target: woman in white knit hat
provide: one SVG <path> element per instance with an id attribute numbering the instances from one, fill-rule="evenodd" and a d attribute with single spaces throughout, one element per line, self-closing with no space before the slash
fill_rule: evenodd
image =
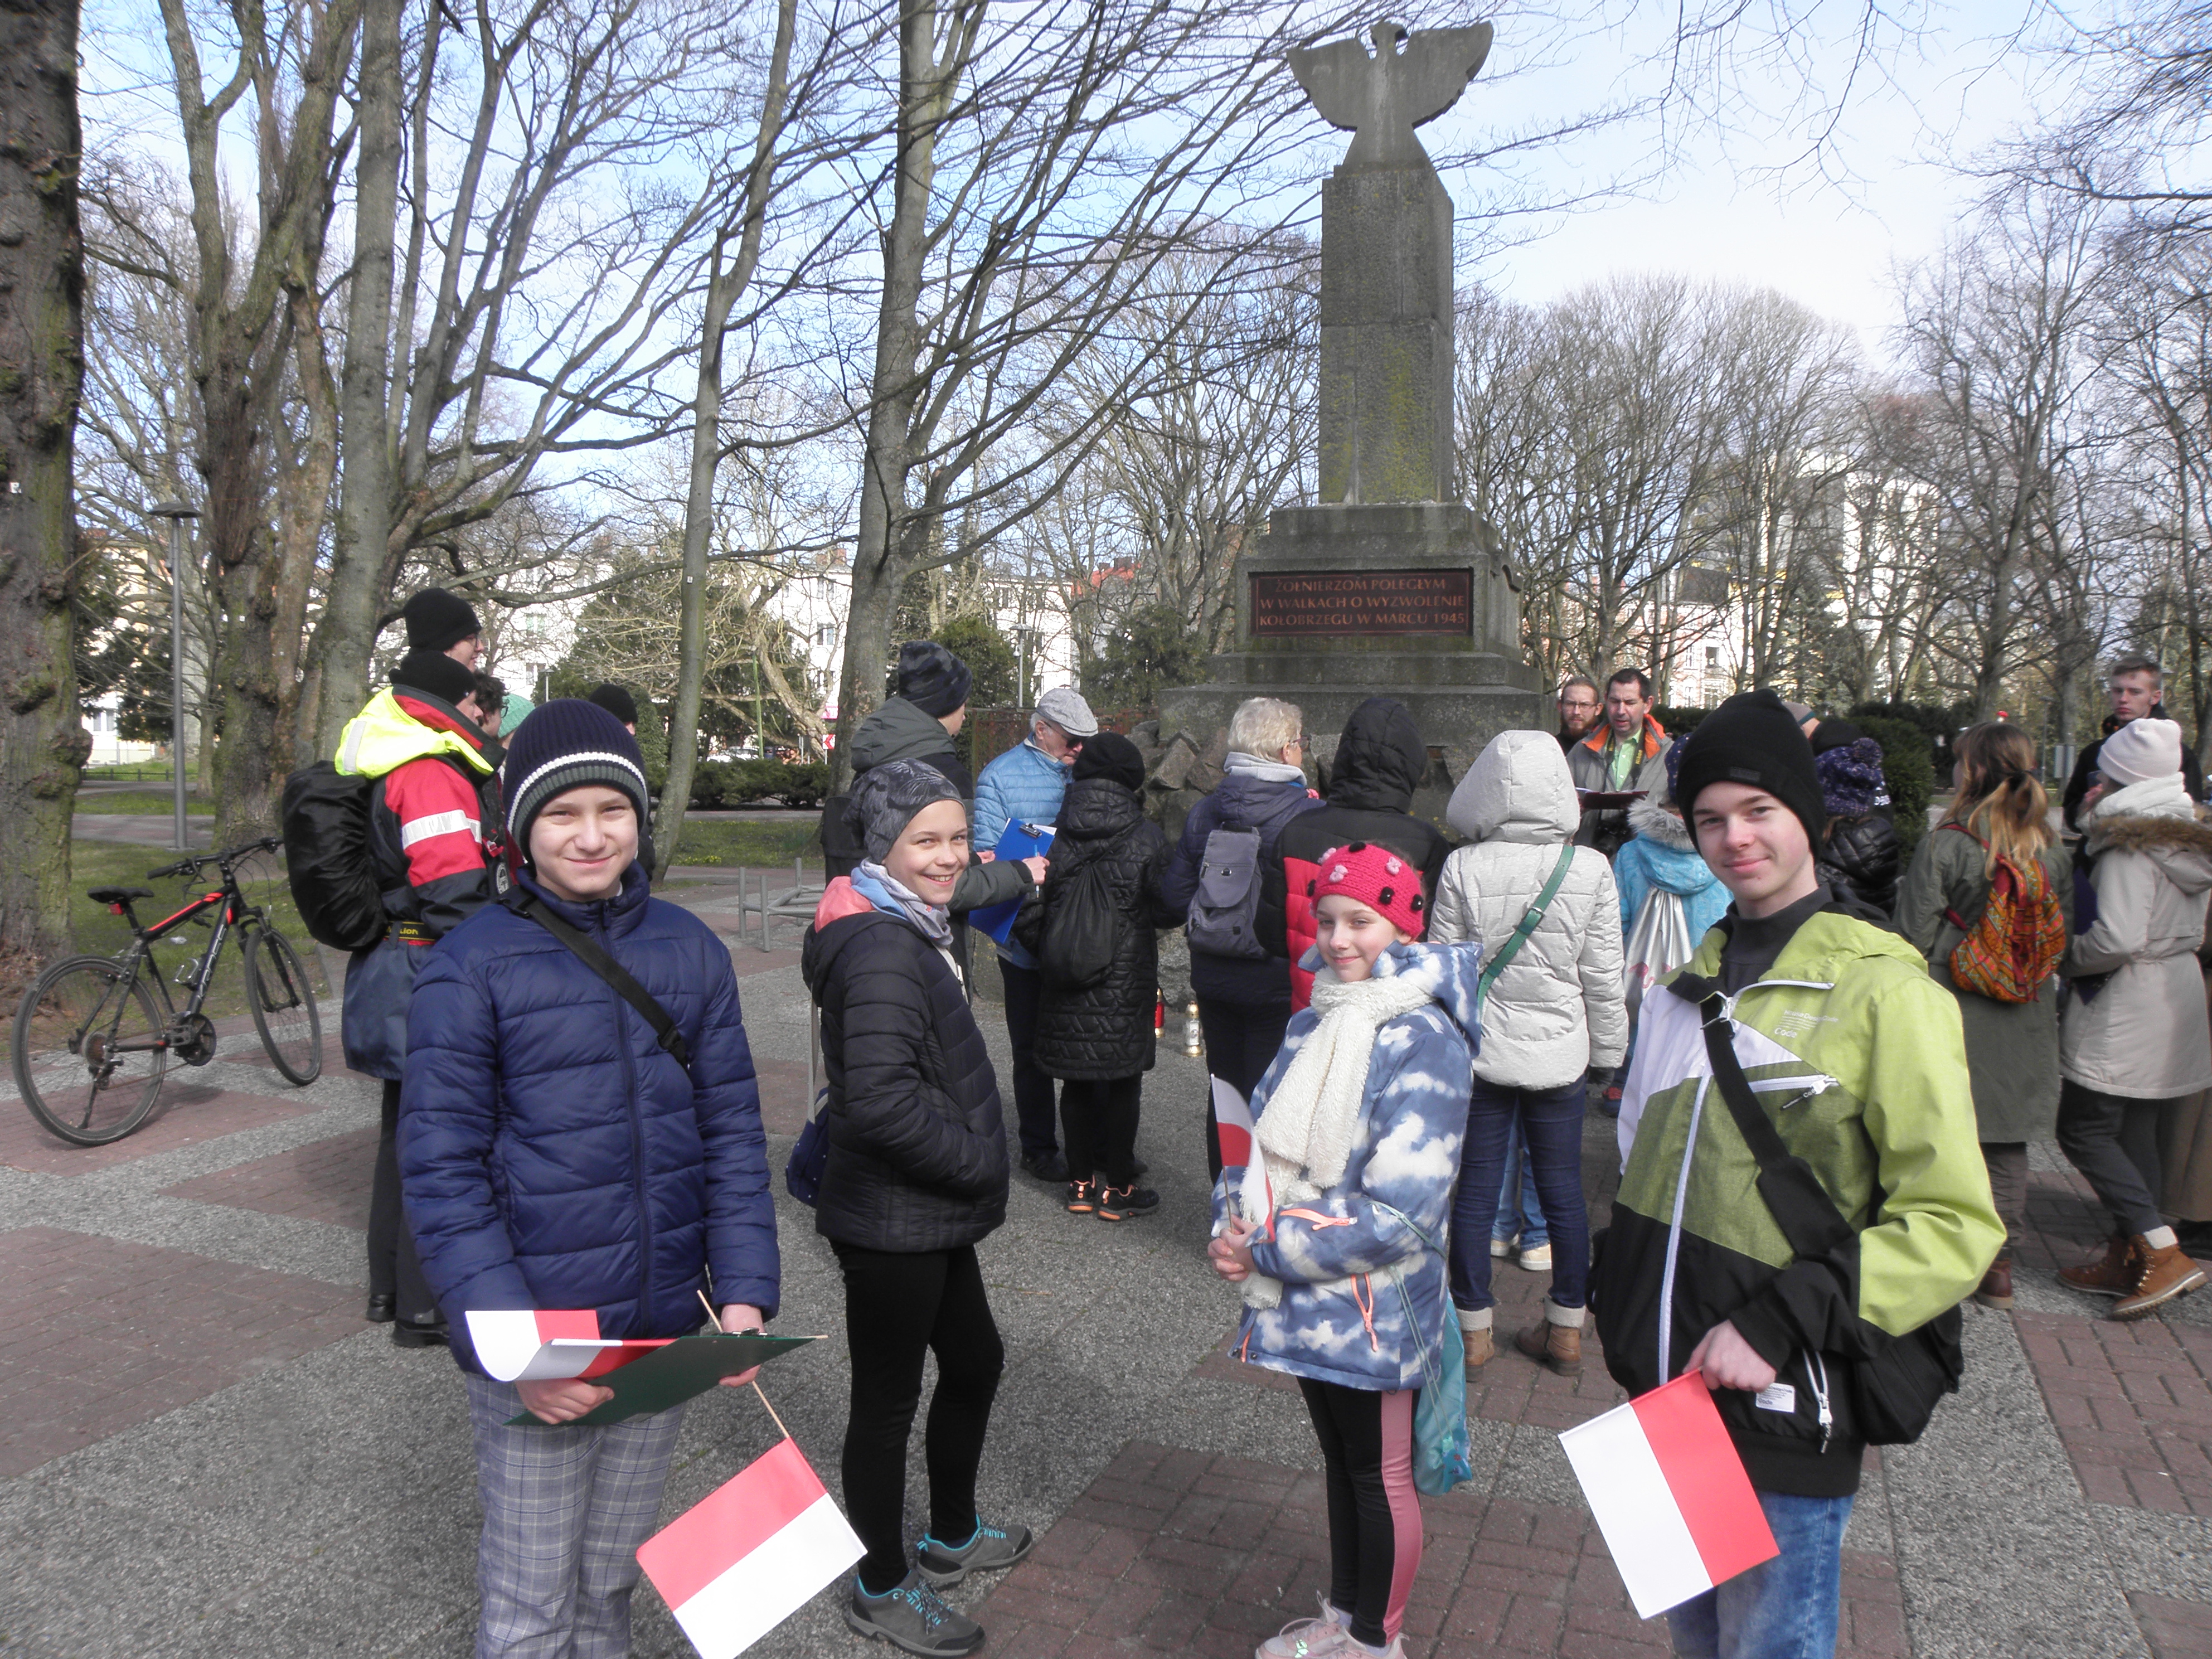
<path id="1" fill-rule="evenodd" d="M 2212 884 L 2212 830 L 2200 823 L 2182 775 L 2180 727 L 2167 720 L 2146 718 L 2133 720 L 2104 739 L 2096 781 L 2081 807 L 2093 902 L 2077 906 L 2076 931 L 2061 970 L 2068 983 L 2061 1010 L 2061 1092 L 2057 1134 L 2061 1146 L 2110 1213 L 2113 1231 L 2100 1257 L 2058 1275 L 2070 1288 L 2118 1297 L 2112 1317 L 2135 1319 L 2206 1282 L 2204 1271 L 2184 1253 L 2157 1207 L 2160 1176 L 2156 1133 L 2161 1106 L 2212 1085 L 2212 1035 L 2195 953 L 2203 938 Z"/>

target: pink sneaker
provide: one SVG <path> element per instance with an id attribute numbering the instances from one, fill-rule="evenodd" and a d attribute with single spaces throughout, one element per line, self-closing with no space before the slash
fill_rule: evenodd
<path id="1" fill-rule="evenodd" d="M 1278 1635 L 1261 1644 L 1255 1650 L 1255 1659 L 1322 1659 L 1322 1656 L 1340 1656 L 1357 1650 L 1340 1613 L 1322 1597 L 1320 1617 L 1294 1620 L 1284 1626 Z"/>

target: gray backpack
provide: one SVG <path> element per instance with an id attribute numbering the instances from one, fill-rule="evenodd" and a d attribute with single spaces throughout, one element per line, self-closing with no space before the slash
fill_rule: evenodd
<path id="1" fill-rule="evenodd" d="M 1222 828 L 1211 830 L 1204 850 L 1199 883 L 1188 914 L 1187 938 L 1190 951 L 1226 957 L 1263 961 L 1269 955 L 1255 928 L 1261 896 L 1260 860 L 1262 838 L 1258 830 Z"/>

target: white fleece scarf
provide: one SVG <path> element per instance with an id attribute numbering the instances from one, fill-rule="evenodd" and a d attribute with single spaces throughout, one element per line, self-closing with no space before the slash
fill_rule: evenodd
<path id="1" fill-rule="evenodd" d="M 1403 975 L 1344 984 L 1325 966 L 1315 978 L 1311 1004 L 1322 1016 L 1291 1060 L 1255 1127 L 1277 1207 L 1313 1201 L 1341 1180 L 1360 1133 L 1372 1050 L 1381 1026 L 1431 1001 L 1431 989 Z M 1257 1273 L 1246 1279 L 1243 1300 L 1252 1308 L 1272 1308 L 1280 1304 L 1282 1282 Z"/>

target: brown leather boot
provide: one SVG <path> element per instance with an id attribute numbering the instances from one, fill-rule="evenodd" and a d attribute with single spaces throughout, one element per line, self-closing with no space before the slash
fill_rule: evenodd
<path id="1" fill-rule="evenodd" d="M 1464 1364 L 1467 1370 L 1471 1371 L 1486 1364 L 1494 1355 L 1494 1339 L 1492 1327 L 1469 1328 L 1462 1325 L 1462 1332 L 1465 1352 Z"/>
<path id="2" fill-rule="evenodd" d="M 2072 1289 L 2094 1294 L 2124 1297 L 2136 1288 L 2139 1279 L 2135 1268 L 2136 1239 L 2116 1234 L 2107 1240 L 2102 1255 L 2075 1267 L 2060 1270 L 2056 1276 L 2060 1283 Z"/>
<path id="3" fill-rule="evenodd" d="M 1516 1351 L 1563 1376 L 1578 1375 L 1582 1365 L 1581 1345 L 1582 1331 L 1578 1328 L 1559 1325 L 1545 1321 L 1524 1328 L 1517 1334 L 1513 1342 Z"/>
<path id="4" fill-rule="evenodd" d="M 1986 1273 L 1974 1297 L 1974 1300 L 1982 1305 L 2001 1310 L 2010 1310 L 2014 1305 L 2011 1259 L 2008 1254 L 1996 1258 Z"/>
<path id="5" fill-rule="evenodd" d="M 2132 1241 L 2139 1275 L 2130 1294 L 2123 1297 L 2112 1310 L 2111 1318 L 2124 1321 L 2143 1317 L 2162 1304 L 2206 1284 L 2206 1273 L 2197 1263 L 2184 1253 L 2178 1244 L 2152 1247 L 2140 1235 Z"/>

